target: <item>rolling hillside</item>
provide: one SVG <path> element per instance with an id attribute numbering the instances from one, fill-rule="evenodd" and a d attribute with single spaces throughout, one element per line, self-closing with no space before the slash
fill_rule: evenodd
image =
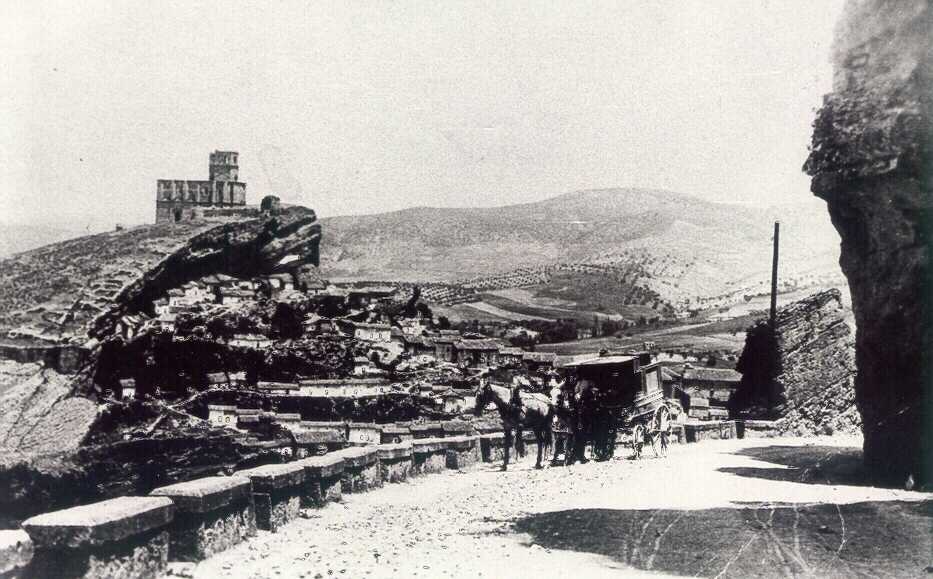
<path id="1" fill-rule="evenodd" d="M 520 287 L 535 288 L 534 296 L 559 301 L 572 307 L 583 301 L 588 310 L 620 313 L 621 306 L 663 303 L 679 309 L 698 307 L 723 307 L 769 290 L 772 224 L 775 218 L 782 220 L 781 277 L 782 290 L 845 285 L 838 263 L 839 241 L 826 212 L 811 205 L 759 208 L 711 203 L 673 192 L 637 189 L 612 189 L 570 193 L 539 202 L 492 208 L 415 208 L 375 215 L 335 217 L 322 220 L 326 238 L 322 246 L 322 268 L 331 278 L 441 282 L 481 292 Z M 594 275 L 609 278 L 611 283 L 594 283 Z"/>

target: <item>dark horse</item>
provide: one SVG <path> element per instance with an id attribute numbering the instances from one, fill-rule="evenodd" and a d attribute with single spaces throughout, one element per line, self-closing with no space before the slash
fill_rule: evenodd
<path id="1" fill-rule="evenodd" d="M 512 431 L 516 433 L 515 441 L 518 452 L 524 454 L 522 435 L 523 428 L 528 428 L 534 432 L 538 450 L 535 468 L 543 468 L 541 463 L 545 448 L 551 445 L 554 409 L 545 396 L 521 392 L 518 387 L 511 389 L 484 381 L 478 388 L 476 392 L 475 414 L 479 416 L 490 402 L 494 403 L 500 415 L 505 436 L 504 460 L 501 470 L 507 470 L 510 448 L 513 444 Z"/>

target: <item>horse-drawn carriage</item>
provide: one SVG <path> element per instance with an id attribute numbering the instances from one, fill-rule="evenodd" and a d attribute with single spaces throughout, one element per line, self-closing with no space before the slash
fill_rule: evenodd
<path id="1" fill-rule="evenodd" d="M 524 452 L 521 441 L 523 429 L 533 432 L 538 446 L 536 467 L 540 468 L 544 456 L 554 440 L 552 463 L 559 463 L 557 457 L 562 453 L 564 465 L 578 460 L 585 461 L 585 446 L 591 445 L 593 457 L 602 461 L 612 457 L 620 434 L 628 432 L 636 455 L 640 455 L 642 445 L 647 442 L 658 451 L 655 443 L 660 441 L 661 455 L 665 452 L 673 414 L 679 413 L 677 403 L 665 399 L 661 384 L 660 365 L 651 362 L 650 353 L 633 355 L 602 355 L 564 365 L 566 379 L 560 389 L 561 393 L 553 400 L 542 394 L 525 392 L 517 385 L 509 387 L 481 378 L 476 393 L 475 411 L 479 416 L 491 403 L 498 409 L 505 436 L 504 470 L 509 462 L 509 448 L 514 440 L 519 453 Z"/>
<path id="2" fill-rule="evenodd" d="M 597 357 L 573 362 L 564 367 L 568 375 L 563 387 L 562 406 L 557 413 L 565 424 L 567 438 L 565 456 L 571 463 L 575 458 L 583 459 L 585 446 L 590 442 L 593 456 L 599 461 L 612 458 L 620 434 L 628 434 L 638 455 L 644 441 L 654 445 L 656 440 L 660 442 L 662 454 L 666 449 L 672 416 L 677 410 L 675 404 L 664 397 L 661 380 L 660 365 L 651 362 L 651 355 L 646 352 L 632 355 L 608 355 L 604 353 Z"/>

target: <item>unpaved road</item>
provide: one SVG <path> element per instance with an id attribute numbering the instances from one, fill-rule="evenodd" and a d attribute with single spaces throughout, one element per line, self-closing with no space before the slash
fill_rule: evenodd
<path id="1" fill-rule="evenodd" d="M 928 576 L 933 560 L 930 494 L 869 487 L 859 482 L 857 440 L 832 438 L 712 441 L 673 447 L 669 458 L 613 461 L 534 471 L 528 457 L 505 474 L 482 464 L 466 473 L 445 472 L 363 494 L 345 496 L 343 503 L 312 511 L 277 534 L 261 532 L 259 537 L 198 565 L 196 578 L 305 577 L 465 577 L 506 578 L 660 576 L 748 577 L 752 576 L 879 577 Z"/>

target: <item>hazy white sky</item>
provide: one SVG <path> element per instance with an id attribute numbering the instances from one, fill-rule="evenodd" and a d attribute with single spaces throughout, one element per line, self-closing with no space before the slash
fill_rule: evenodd
<path id="1" fill-rule="evenodd" d="M 801 173 L 814 110 L 830 87 L 829 46 L 841 0 L 758 1 L 531 2 L 365 2 L 279 1 L 157 2 L 5 0 L 0 3 L 0 222 L 66 221 L 96 227 L 153 221 L 156 178 L 207 179 L 207 154 L 215 148 L 238 150 L 250 202 L 272 191 L 287 201 L 309 205 L 323 215 L 376 212 L 416 205 L 465 206 L 531 201 L 577 189 L 620 186 L 663 187 L 720 202 L 773 203 L 807 201 L 809 180 Z"/>

